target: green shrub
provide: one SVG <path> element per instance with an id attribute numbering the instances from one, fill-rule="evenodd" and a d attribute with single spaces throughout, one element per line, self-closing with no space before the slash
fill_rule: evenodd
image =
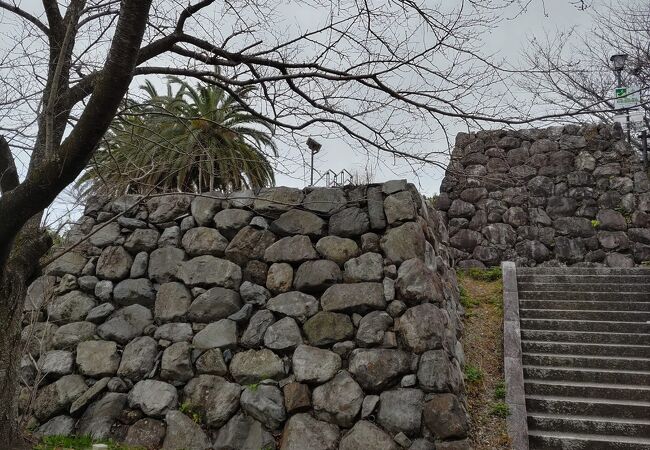
<path id="1" fill-rule="evenodd" d="M 34 450 L 57 450 L 62 448 L 66 449 L 81 450 L 87 450 L 91 449 L 92 445 L 100 443 L 107 445 L 109 450 L 146 450 L 141 447 L 131 447 L 120 444 L 110 440 L 94 440 L 89 436 L 48 436 L 43 438 L 41 442 L 34 447 Z"/>
<path id="2" fill-rule="evenodd" d="M 499 280 L 502 278 L 502 273 L 500 267 L 494 267 L 487 269 L 471 268 L 467 270 L 467 275 L 474 280 L 491 282 Z"/>
<path id="3" fill-rule="evenodd" d="M 595 219 L 594 219 L 592 220 L 591 221 L 591 226 L 595 229 L 599 228 L 601 226 L 601 222 L 599 220 Z"/>
<path id="4" fill-rule="evenodd" d="M 510 415 L 510 411 L 508 406 L 506 403 L 502 402 L 496 402 L 491 405 L 491 408 L 490 413 L 495 416 L 504 418 Z"/>
<path id="5" fill-rule="evenodd" d="M 471 383 L 476 382 L 477 382 L 483 379 L 483 373 L 481 369 L 471 365 L 467 365 L 465 368 L 465 377 L 467 381 Z"/>
<path id="6" fill-rule="evenodd" d="M 494 397 L 494 398 L 498 400 L 502 400 L 505 399 L 506 393 L 506 389 L 505 384 L 504 382 L 499 382 L 495 388 Z"/>

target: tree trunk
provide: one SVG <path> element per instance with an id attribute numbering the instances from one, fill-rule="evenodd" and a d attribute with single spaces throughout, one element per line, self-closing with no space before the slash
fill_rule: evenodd
<path id="1" fill-rule="evenodd" d="M 26 282 L 24 274 L 10 268 L 7 268 L 0 273 L 0 331 L 0 387 L 0 440 L 10 448 L 20 448 L 21 434 L 18 424 L 18 406 L 17 398 L 19 383 L 17 366 L 20 359 L 20 327 L 24 298 L 26 290 Z"/>

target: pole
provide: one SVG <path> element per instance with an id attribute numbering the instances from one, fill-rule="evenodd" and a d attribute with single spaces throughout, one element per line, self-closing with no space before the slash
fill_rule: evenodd
<path id="1" fill-rule="evenodd" d="M 648 136 L 646 130 L 643 130 L 641 134 L 642 142 L 643 163 L 645 168 L 647 169 L 648 165 L 647 144 L 647 140 Z"/>
<path id="2" fill-rule="evenodd" d="M 311 154 L 311 158 L 310 171 L 311 172 L 310 179 L 310 186 L 313 186 L 314 184 L 314 154 L 313 150 L 310 150 Z"/>
<path id="3" fill-rule="evenodd" d="M 630 118 L 629 109 L 630 108 L 626 109 L 626 119 L 627 133 L 627 137 L 628 143 L 631 143 L 631 129 Z"/>

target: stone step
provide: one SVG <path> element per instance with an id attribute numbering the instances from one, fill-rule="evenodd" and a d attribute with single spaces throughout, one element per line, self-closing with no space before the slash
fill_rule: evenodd
<path id="1" fill-rule="evenodd" d="M 522 340 L 522 348 L 523 352 L 540 353 L 563 354 L 576 354 L 605 356 L 609 355 L 614 356 L 650 357 L 650 345 L 623 345 L 607 343 L 585 343 L 583 342 L 551 341 L 531 339 Z M 522 335 L 528 334 L 528 331 L 522 330 Z"/>
<path id="2" fill-rule="evenodd" d="M 650 450 L 650 439 L 621 436 L 609 436 L 556 432 L 536 430 L 529 430 L 529 436 L 530 450 L 552 450 L 556 449 L 565 450 Z"/>
<path id="3" fill-rule="evenodd" d="M 571 433 L 603 435 L 616 435 L 630 437 L 635 437 L 650 438 L 650 420 L 636 419 L 614 419 L 610 417 L 540 414 L 536 413 L 528 416 L 528 423 L 529 429 Z"/>
<path id="4" fill-rule="evenodd" d="M 527 414 L 531 415 L 537 413 L 564 415 L 599 416 L 623 419 L 631 419 L 646 418 L 650 417 L 650 403 L 638 401 L 629 401 L 602 399 L 584 398 L 537 396 L 527 396 L 526 400 Z"/>
<path id="5" fill-rule="evenodd" d="M 550 330 L 529 330 L 521 329 L 521 340 L 540 341 L 567 342 L 601 344 L 615 344 L 638 345 L 650 345 L 650 335 L 638 333 L 613 333 L 572 331 Z"/>
<path id="6" fill-rule="evenodd" d="M 516 271 L 517 276 L 524 275 L 604 275 L 608 276 L 615 275 L 645 275 L 650 276 L 650 268 L 641 267 L 627 268 L 616 268 L 596 267 L 592 268 L 578 267 L 536 267 L 532 268 L 528 267 L 517 267 Z"/>
<path id="7" fill-rule="evenodd" d="M 553 282 L 541 283 L 537 282 L 531 283 L 518 281 L 518 291 L 563 291 L 596 292 L 618 293 L 621 292 L 648 292 L 650 289 L 650 284 L 646 283 L 635 283 L 633 284 L 609 282 L 605 283 L 593 283 Z"/>
<path id="8" fill-rule="evenodd" d="M 523 318 L 520 325 L 522 329 L 533 330 L 550 330 L 573 331 L 610 332 L 624 331 L 630 333 L 650 333 L 650 323 L 615 321 L 600 321 L 576 320 L 554 319 L 537 319 Z"/>
<path id="9" fill-rule="evenodd" d="M 637 322 L 645 323 L 650 321 L 650 311 L 620 311 L 603 309 L 597 310 L 583 310 L 561 309 L 526 309 L 520 308 L 520 318 L 554 319 L 581 320 L 604 321 L 614 321 Z"/>
<path id="10" fill-rule="evenodd" d="M 602 383 L 570 382 L 562 380 L 550 380 L 528 379 L 525 382 L 525 389 L 526 395 L 539 396 L 570 397 L 599 398 L 604 399 L 650 402 L 650 386 L 644 386 Z"/>
<path id="11" fill-rule="evenodd" d="M 517 278 L 518 283 L 560 283 L 591 284 L 613 283 L 622 284 L 646 284 L 650 283 L 650 269 L 648 273 L 643 275 L 639 274 L 635 275 L 599 275 L 587 274 L 583 275 L 569 274 L 546 275 L 540 274 L 518 275 Z"/>
<path id="12" fill-rule="evenodd" d="M 624 302 L 618 301 L 594 301 L 584 300 L 580 301 L 570 300 L 521 300 L 519 305 L 521 309 L 540 309 L 581 310 L 601 310 L 624 311 L 641 311 L 650 312 L 650 301 L 646 302 L 640 302 L 628 301 Z"/>
<path id="13" fill-rule="evenodd" d="M 519 300 L 570 300 L 577 301 L 581 300 L 594 301 L 626 301 L 645 302 L 650 301 L 650 291 L 612 293 L 608 292 L 578 291 L 564 291 L 560 290 L 550 291 L 545 291 L 532 290 L 528 291 L 518 291 Z"/>
<path id="14" fill-rule="evenodd" d="M 613 370 L 646 371 L 650 372 L 650 358 L 641 358 L 602 356 L 569 355 L 565 354 L 557 355 L 538 353 L 523 353 L 522 358 L 523 364 L 529 366 L 547 366 L 577 368 L 606 369 Z"/>
<path id="15" fill-rule="evenodd" d="M 599 383 L 624 384 L 646 386 L 650 385 L 650 371 L 605 369 L 595 368 L 592 369 L 586 368 L 555 366 L 545 366 L 523 365 L 524 379 L 533 379 L 586 382 Z"/>

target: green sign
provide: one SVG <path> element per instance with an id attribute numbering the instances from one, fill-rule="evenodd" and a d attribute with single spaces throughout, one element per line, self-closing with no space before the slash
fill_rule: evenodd
<path id="1" fill-rule="evenodd" d="M 620 87 L 615 89 L 615 109 L 622 109 L 633 108 L 637 107 L 640 103 L 640 92 L 639 88 L 635 87 Z"/>

